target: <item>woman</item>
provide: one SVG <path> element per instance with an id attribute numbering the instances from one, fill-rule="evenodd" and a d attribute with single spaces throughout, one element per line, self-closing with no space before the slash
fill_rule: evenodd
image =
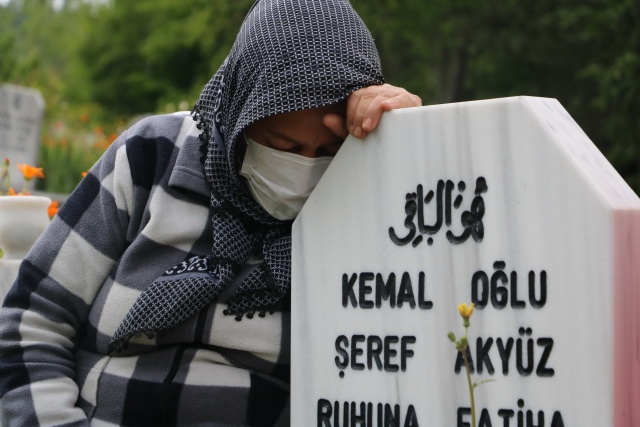
<path id="1" fill-rule="evenodd" d="M 127 130 L 109 149 L 75 191 L 23 263 L 18 278 L 5 301 L 0 321 L 0 404 L 3 425 L 206 425 L 259 426 L 288 425 L 289 335 L 289 295 L 290 283 L 290 224 L 348 132 L 361 138 L 376 127 L 383 110 L 420 105 L 418 98 L 383 82 L 377 52 L 367 29 L 346 0 L 260 0 L 252 8 L 225 63 L 205 87 L 193 113 L 152 117 Z"/>

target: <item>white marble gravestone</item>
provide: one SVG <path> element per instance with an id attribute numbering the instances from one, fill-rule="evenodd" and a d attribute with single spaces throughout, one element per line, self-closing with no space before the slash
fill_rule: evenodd
<path id="1" fill-rule="evenodd" d="M 464 333 L 456 305 L 474 301 L 478 307 L 472 317 L 469 338 L 476 381 L 494 380 L 475 388 L 479 426 L 640 427 L 640 201 L 557 101 L 543 98 L 518 97 L 393 111 L 385 114 L 378 130 L 365 140 L 348 139 L 294 223 L 292 281 L 292 426 L 397 426 L 468 427 L 471 423 L 465 368 L 456 373 L 457 352 L 446 333 Z"/>
<path id="2" fill-rule="evenodd" d="M 41 94 L 36 90 L 29 88 L 8 84 L 0 85 L 0 161 L 4 162 L 4 158 L 9 158 L 12 164 L 11 171 L 12 186 L 17 192 L 21 189 L 24 183 L 22 176 L 15 167 L 18 163 L 24 163 L 35 166 L 37 162 L 40 143 L 40 128 L 45 105 Z"/>

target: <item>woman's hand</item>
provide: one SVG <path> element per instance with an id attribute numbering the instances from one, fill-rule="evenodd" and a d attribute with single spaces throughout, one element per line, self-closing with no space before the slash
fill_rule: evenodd
<path id="1" fill-rule="evenodd" d="M 326 115 L 323 120 L 324 124 L 337 135 L 345 139 L 350 134 L 360 138 L 364 138 L 377 127 L 383 112 L 395 109 L 421 106 L 422 102 L 420 98 L 404 89 L 387 84 L 364 87 L 355 91 L 348 97 L 346 107 L 346 118 L 333 114 Z"/>
<path id="2" fill-rule="evenodd" d="M 395 109 L 421 106 L 422 102 L 419 97 L 410 93 L 404 89 L 387 84 L 383 84 L 360 89 L 352 93 L 347 100 L 347 126 L 349 133 L 359 138 L 363 138 L 377 127 L 383 112 Z"/>

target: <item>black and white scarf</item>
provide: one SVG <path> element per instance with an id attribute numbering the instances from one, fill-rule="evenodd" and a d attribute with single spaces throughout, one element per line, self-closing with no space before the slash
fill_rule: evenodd
<path id="1" fill-rule="evenodd" d="M 350 93 L 362 87 L 383 83 L 378 54 L 369 31 L 347 0 L 258 0 L 247 15 L 230 53 L 219 70 L 205 87 L 192 113 L 201 132 L 206 177 L 212 187 L 211 208 L 213 227 L 213 247 L 210 257 L 197 257 L 169 270 L 141 294 L 112 338 L 110 350 L 122 348 L 133 335 L 144 332 L 149 336 L 172 327 L 192 316 L 216 298 L 233 280 L 249 257 L 256 257 L 262 261 L 243 281 L 228 302 L 225 314 L 250 318 L 257 312 L 261 317 L 276 308 L 290 290 L 291 256 L 291 221 L 281 221 L 272 217 L 253 199 L 239 174 L 240 161 L 236 155 L 237 140 L 247 126 L 268 116 L 334 104 L 347 98 Z"/>

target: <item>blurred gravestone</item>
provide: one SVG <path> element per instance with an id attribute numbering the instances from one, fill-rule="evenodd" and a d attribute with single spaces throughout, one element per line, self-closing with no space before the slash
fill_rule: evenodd
<path id="1" fill-rule="evenodd" d="M 292 277 L 292 426 L 397 426 L 470 427 L 469 397 L 464 366 L 447 333 L 453 330 L 459 337 L 464 329 L 456 308 L 459 303 L 472 301 L 478 306 L 471 320 L 469 340 L 476 381 L 495 380 L 476 388 L 478 426 L 545 427 L 639 427 L 640 421 L 640 200 L 555 99 L 521 97 L 399 110 L 386 113 L 377 131 L 362 142 L 352 138 L 346 141 L 294 223 Z"/>
<path id="2" fill-rule="evenodd" d="M 45 105 L 42 96 L 37 90 L 8 84 L 0 85 L 0 161 L 4 162 L 4 158 L 9 158 L 12 164 L 11 169 L 12 186 L 17 192 L 21 189 L 24 181 L 16 166 L 19 162 L 35 166 L 37 164 L 40 141 L 40 129 Z"/>

